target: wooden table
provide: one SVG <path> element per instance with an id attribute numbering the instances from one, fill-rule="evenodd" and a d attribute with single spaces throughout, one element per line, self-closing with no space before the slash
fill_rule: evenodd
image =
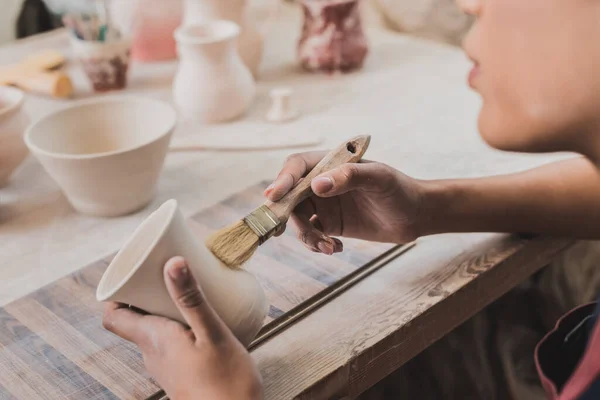
<path id="1" fill-rule="evenodd" d="M 277 134 L 293 136 L 315 132 L 326 136 L 321 147 L 328 148 L 351 135 L 370 132 L 373 141 L 366 157 L 388 163 L 416 178 L 468 177 L 513 172 L 565 157 L 569 155 L 508 155 L 488 149 L 476 133 L 476 117 L 481 103 L 477 95 L 469 91 L 464 80 L 470 65 L 459 49 L 389 32 L 372 23 L 367 31 L 373 48 L 364 69 L 355 75 L 326 77 L 306 74 L 296 71 L 294 49 L 301 17 L 294 5 L 285 5 L 275 33 L 268 36 L 257 101 L 247 118 L 225 127 L 193 127 L 183 123 L 175 134 L 182 137 L 193 133 L 255 135 Z M 268 399 L 353 397 L 362 392 L 534 272 L 571 245 L 571 241 L 545 238 L 527 239 L 493 234 L 443 234 L 420 239 L 416 247 L 252 352 L 260 368 Z M 291 150 L 255 152 L 202 152 L 169 154 L 154 203 L 138 213 L 118 219 L 98 219 L 75 214 L 51 179 L 31 156 L 18 171 L 8 187 L 0 189 L 0 306 L 117 250 L 135 227 L 164 200 L 175 196 L 187 216 L 261 180 L 272 179 Z M 169 100 L 175 62 L 134 65 L 128 92 Z M 283 84 L 296 88 L 296 102 L 303 113 L 303 118 L 279 128 L 262 121 L 269 104 L 268 89 Z M 0 47 L 0 63 L 11 62 L 33 50 L 56 46 L 69 54 L 65 33 L 60 31 Z M 70 102 L 30 96 L 25 106 L 34 119 Z M 68 68 L 76 83 L 76 98 L 90 97 L 89 87 L 76 64 Z"/>

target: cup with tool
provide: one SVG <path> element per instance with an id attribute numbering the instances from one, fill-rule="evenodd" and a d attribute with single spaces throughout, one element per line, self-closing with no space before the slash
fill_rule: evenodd
<path id="1" fill-rule="evenodd" d="M 111 23 L 105 2 L 101 2 L 102 5 L 98 7 L 99 11 L 97 15 L 90 15 L 68 14 L 63 17 L 63 22 L 70 30 L 70 40 L 74 55 L 79 61 L 95 92 L 103 92 L 124 89 L 127 85 L 127 81 L 130 63 L 131 39 L 125 35 Z"/>

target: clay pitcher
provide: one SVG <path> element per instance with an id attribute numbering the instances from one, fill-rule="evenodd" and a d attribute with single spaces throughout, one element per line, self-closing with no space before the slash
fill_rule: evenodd
<path id="1" fill-rule="evenodd" d="M 265 29 L 275 17 L 276 8 L 275 5 L 261 31 L 250 16 L 247 0 L 184 0 L 184 10 L 183 25 L 203 23 L 214 20 L 228 20 L 236 23 L 240 28 L 240 34 L 237 46 L 237 49 L 243 62 L 250 70 L 254 78 L 257 78 L 263 53 Z"/>
<path id="2" fill-rule="evenodd" d="M 208 124 L 226 122 L 242 116 L 250 107 L 256 92 L 255 83 L 249 69 L 245 66 L 236 50 L 236 42 L 241 29 L 234 22 L 222 20 L 203 23 L 183 25 L 175 31 L 175 35 L 180 61 L 173 85 L 173 97 L 181 116 L 185 120 Z"/>

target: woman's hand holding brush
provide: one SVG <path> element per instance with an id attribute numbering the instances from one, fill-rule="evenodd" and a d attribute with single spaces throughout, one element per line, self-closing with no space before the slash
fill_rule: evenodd
<path id="1" fill-rule="evenodd" d="M 299 154 L 289 157 L 275 182 L 265 192 L 267 199 L 264 204 L 245 216 L 242 220 L 224 227 L 209 236 L 206 241 L 207 247 L 229 268 L 239 268 L 249 260 L 258 247 L 272 236 L 281 234 L 290 218 L 298 228 L 299 237 L 311 250 L 328 254 L 342 251 L 342 242 L 330 236 L 341 236 L 380 242 L 403 243 L 414 240 L 422 233 L 417 223 L 424 196 L 424 183 L 414 180 L 383 164 L 363 161 L 362 157 L 370 143 L 370 135 L 361 135 L 346 141 L 328 152 Z"/>
<path id="2" fill-rule="evenodd" d="M 326 254 L 331 254 L 342 251 L 342 242 L 334 236 L 395 243 L 405 243 L 416 239 L 420 234 L 418 224 L 423 194 L 422 183 L 407 176 L 384 164 L 362 160 L 360 163 L 347 163 L 319 175 L 311 181 L 311 187 L 314 194 L 299 204 L 290 218 L 296 226 L 299 238 L 309 249 Z M 327 153 L 323 152 L 309 152 L 291 155 L 286 161 L 276 180 L 266 189 L 265 195 L 269 201 L 277 201 L 290 191 Z"/>

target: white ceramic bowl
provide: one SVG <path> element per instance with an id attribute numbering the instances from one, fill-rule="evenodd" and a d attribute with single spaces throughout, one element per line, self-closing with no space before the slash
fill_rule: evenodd
<path id="1" fill-rule="evenodd" d="M 14 88 L 0 86 L 0 187 L 5 185 L 14 171 L 24 160 L 28 154 L 28 150 L 22 138 L 29 121 L 28 117 L 23 107 L 25 96 L 23 92 Z"/>
<path id="2" fill-rule="evenodd" d="M 155 100 L 125 96 L 86 100 L 51 114 L 37 121 L 28 128 L 25 135 L 25 142 L 51 177 L 56 181 L 74 208 L 84 214 L 105 217 L 125 215 L 143 208 L 152 200 L 168 149 L 177 118 L 175 110 L 168 104 Z"/>

